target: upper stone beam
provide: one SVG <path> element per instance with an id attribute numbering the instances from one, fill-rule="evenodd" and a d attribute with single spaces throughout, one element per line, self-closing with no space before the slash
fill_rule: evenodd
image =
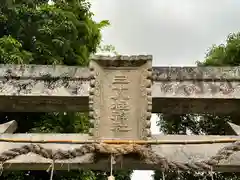
<path id="1" fill-rule="evenodd" d="M 84 68 L 75 66 L 57 66 L 35 65 L 0 65 L 0 101 L 1 99 L 0 108 L 1 111 L 11 111 L 34 112 L 68 111 L 88 111 L 88 100 L 89 78 L 90 76 L 88 68 Z"/>
<path id="2" fill-rule="evenodd" d="M 178 114 L 185 113 L 209 113 L 226 114 L 239 113 L 238 108 L 240 104 L 240 88 L 239 84 L 240 80 L 240 67 L 154 67 L 153 70 L 153 77 L 154 83 L 152 91 L 153 97 L 153 112 L 160 112 L 169 113 L 169 112 Z"/>
<path id="3" fill-rule="evenodd" d="M 239 66 L 233 67 L 216 67 L 210 66 L 208 67 L 153 67 L 153 80 L 156 81 L 187 81 L 191 80 L 200 81 L 222 81 L 229 80 L 233 81 L 235 80 L 239 81 L 240 79 L 240 68 Z"/>
<path id="4" fill-rule="evenodd" d="M 44 112 L 59 111 L 89 111 L 88 104 L 90 72 L 88 68 L 69 66 L 21 65 L 0 65 L 0 111 Z M 152 112 L 191 113 L 189 112 L 202 113 L 222 113 L 226 114 L 233 113 L 239 113 L 240 99 L 239 87 L 240 75 L 240 67 L 152 67 L 152 74 L 153 83 L 152 88 L 152 97 L 153 103 Z M 118 56 L 114 57 L 98 56 L 96 57 L 102 61 L 113 61 L 120 59 L 148 58 L 152 56 Z"/>

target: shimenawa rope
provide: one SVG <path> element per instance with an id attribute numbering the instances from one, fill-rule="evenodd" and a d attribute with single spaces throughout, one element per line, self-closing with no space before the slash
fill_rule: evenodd
<path id="1" fill-rule="evenodd" d="M 195 170 L 201 170 L 210 171 L 213 166 L 219 163 L 220 160 L 226 159 L 234 153 L 240 150 L 240 142 L 236 142 L 229 145 L 220 150 L 217 154 L 206 161 L 197 162 L 189 163 L 184 163 L 172 161 L 168 161 L 165 157 L 157 154 L 149 148 L 140 145 L 134 144 L 126 144 L 116 145 L 100 143 L 89 144 L 83 145 L 78 148 L 71 150 L 55 150 L 47 149 L 37 144 L 30 144 L 24 145 L 18 148 L 13 148 L 6 151 L 0 154 L 0 163 L 5 164 L 3 163 L 7 161 L 21 155 L 26 154 L 31 152 L 39 155 L 45 158 L 54 160 L 53 162 L 57 160 L 63 160 L 72 159 L 89 153 L 102 154 L 111 154 L 115 156 L 113 157 L 120 156 L 130 154 L 134 154 L 138 155 L 140 159 L 145 161 L 146 163 L 158 165 L 162 171 L 168 171 L 169 169 L 174 170 L 186 171 Z"/>

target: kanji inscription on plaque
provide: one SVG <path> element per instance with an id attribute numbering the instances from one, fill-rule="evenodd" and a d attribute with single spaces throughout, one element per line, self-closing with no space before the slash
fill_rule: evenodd
<path id="1" fill-rule="evenodd" d="M 112 101 L 112 107 L 111 105 L 112 115 L 111 120 L 113 121 L 112 124 L 111 130 L 115 132 L 126 132 L 131 130 L 132 129 L 128 127 L 127 122 L 129 118 L 129 113 L 130 109 L 129 104 L 130 97 L 127 95 L 129 94 L 128 90 L 129 83 L 130 83 L 125 75 L 115 75 L 115 76 L 112 83 L 113 86 L 112 91 L 116 93 L 115 95 L 110 98 L 114 101 Z"/>
<path id="2" fill-rule="evenodd" d="M 150 123 L 152 102 L 151 93 L 151 78 L 152 72 L 151 68 L 152 60 L 152 56 L 124 56 L 108 57 L 96 56 L 91 60 L 90 69 L 92 77 L 90 83 L 89 108 L 89 115 L 92 128 L 90 133 L 94 138 L 101 139 L 146 139 L 150 137 Z"/>

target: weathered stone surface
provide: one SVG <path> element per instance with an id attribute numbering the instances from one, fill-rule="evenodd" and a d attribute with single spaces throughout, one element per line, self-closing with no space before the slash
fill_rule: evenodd
<path id="1" fill-rule="evenodd" d="M 0 111 L 44 112 L 63 111 L 88 111 L 89 91 L 89 84 L 91 77 L 89 68 L 66 66 L 53 66 L 31 65 L 0 65 Z M 153 102 L 152 112 L 179 113 L 187 113 L 191 112 L 202 113 L 220 113 L 224 114 L 235 113 L 239 113 L 238 107 L 240 106 L 239 97 L 240 99 L 239 88 L 240 77 L 239 73 L 240 67 L 153 67 L 153 75 L 152 98 Z M 115 66 L 120 61 L 130 59 L 127 63 L 131 64 L 137 58 L 145 60 L 152 56 L 118 56 L 114 57 L 102 56 L 96 56 L 95 59 L 102 59 L 103 64 L 109 63 Z"/>
<path id="2" fill-rule="evenodd" d="M 17 122 L 14 120 L 7 122 L 3 124 L 0 124 L 0 133 L 14 133 L 16 131 L 17 127 Z"/>
<path id="3" fill-rule="evenodd" d="M 167 82 L 157 82 L 154 87 L 153 89 L 153 93 L 166 98 L 175 98 L 173 97 L 182 98 L 199 98 L 203 99 L 208 98 L 225 99 L 240 98 L 240 82 L 232 81 L 234 82 L 215 82 L 197 81 L 193 82 L 187 81 L 181 81 L 183 82 L 178 81 L 174 82 L 175 81 L 171 81 Z"/>
<path id="4" fill-rule="evenodd" d="M 240 135 L 240 126 L 230 122 L 228 122 L 228 124 L 233 132 L 235 136 L 236 135 Z"/>
<path id="5" fill-rule="evenodd" d="M 88 68 L 84 68 L 76 66 L 66 66 L 56 65 L 58 66 L 50 65 L 24 65 L 4 64 L 0 64 L 0 70 L 1 68 L 0 75 L 1 79 L 12 79 L 10 78 L 19 79 L 39 79 L 43 80 L 60 79 L 68 78 L 72 80 L 76 79 L 87 80 L 89 79 L 89 72 Z"/>
<path id="6" fill-rule="evenodd" d="M 240 104 L 240 82 L 235 80 L 236 81 L 207 81 L 203 80 L 191 81 L 185 80 L 187 81 L 161 81 L 155 82 L 152 89 L 153 99 L 153 112 L 158 112 L 179 114 L 186 113 L 200 113 L 223 114 L 239 114 L 238 108 Z"/>
<path id="7" fill-rule="evenodd" d="M 153 77 L 154 81 L 161 81 L 178 80 L 176 81 L 183 80 L 183 81 L 190 80 L 240 80 L 240 67 L 234 67 L 230 66 L 228 67 L 157 67 L 153 68 Z"/>
<path id="8" fill-rule="evenodd" d="M 88 95 L 84 96 L 41 96 L 43 95 L 36 96 L 32 96 L 28 95 L 30 96 L 0 96 L 0 110 L 4 112 L 87 112 L 88 110 Z"/>
<path id="9" fill-rule="evenodd" d="M 88 69 L 84 68 L 75 67 L 67 66 L 53 66 L 31 65 L 0 65 L 0 96 L 62 96 L 84 96 L 84 93 L 88 93 L 88 86 L 89 74 Z"/>
<path id="10" fill-rule="evenodd" d="M 0 65 L 0 98 L 1 102 L 0 106 L 0 110 L 5 111 L 41 112 L 64 111 L 88 111 L 88 101 L 89 79 L 89 69 L 85 68 L 69 66 L 54 66 L 32 65 Z"/>
<path id="11" fill-rule="evenodd" d="M 63 79 L 46 81 L 29 79 L 25 80 L 19 79 L 21 80 L 14 80 L 10 79 L 12 80 L 4 80 L 0 81 L 0 96 L 5 96 L 3 95 L 12 96 L 63 96 L 67 97 L 74 96 L 84 96 L 84 94 L 88 93 L 89 84 L 88 81 L 77 80 L 71 81 L 73 80 L 67 80 Z"/>
<path id="12" fill-rule="evenodd" d="M 101 58 L 92 60 L 90 66 L 90 70 L 93 75 L 93 79 L 91 81 L 91 86 L 89 99 L 90 121 L 93 125 L 92 133 L 94 138 L 110 138 L 145 139 L 150 137 L 150 121 L 152 108 L 151 89 L 151 57 L 146 56 L 141 56 L 137 57 L 133 56 L 134 57 L 120 57 L 114 60 Z"/>

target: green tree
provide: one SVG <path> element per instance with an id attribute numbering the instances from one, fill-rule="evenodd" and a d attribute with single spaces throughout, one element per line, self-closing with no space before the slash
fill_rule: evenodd
<path id="1" fill-rule="evenodd" d="M 51 4 L 46 0 L 0 0 L 0 64 L 46 64 L 51 65 L 58 64 L 82 66 L 88 65 L 90 55 L 96 53 L 101 40 L 101 29 L 109 25 L 109 21 L 105 20 L 98 23 L 92 20 L 93 14 L 90 10 L 90 3 L 86 0 L 53 0 Z M 89 129 L 87 115 L 82 113 L 65 113 L 61 112 L 57 113 L 16 113 L 0 112 L 1 123 L 14 119 L 18 122 L 19 127 L 17 132 L 46 132 L 69 133 L 87 133 Z M 72 171 L 70 172 L 60 171 L 55 173 L 54 179 L 77 180 L 85 180 L 106 179 L 104 173 L 99 171 Z M 21 171 L 17 172 L 4 172 L 2 176 L 7 179 L 29 180 L 27 179 L 40 180 L 49 178 L 49 174 L 45 171 Z M 125 171 L 123 172 L 117 172 L 116 180 L 129 179 L 131 171 Z"/>
<path id="2" fill-rule="evenodd" d="M 158 124 L 161 131 L 167 134 L 186 134 L 187 128 L 193 134 L 219 135 L 223 135 L 227 134 L 227 122 L 233 122 L 239 125 L 239 115 L 233 114 L 229 116 L 216 116 L 209 114 L 183 114 L 179 115 L 165 114 L 160 114 L 160 120 Z M 226 44 L 214 45 L 207 51 L 204 61 L 200 62 L 197 62 L 198 66 L 240 66 L 240 32 L 229 35 L 226 40 Z M 166 176 L 166 180 L 175 179 L 173 178 L 179 177 L 179 180 L 198 180 L 203 179 L 206 177 L 210 178 L 209 174 L 205 173 L 199 173 L 195 172 L 187 173 L 187 172 L 179 174 L 175 172 L 169 172 Z M 214 173 L 214 179 L 217 180 L 231 179 L 234 180 L 240 179 L 240 173 Z M 162 179 L 162 172 L 156 171 L 154 175 L 154 179 L 158 180 Z M 196 117 L 201 117 L 200 119 L 196 120 Z"/>
<path id="3" fill-rule="evenodd" d="M 111 53 L 115 55 L 118 55 L 118 53 L 113 45 L 100 45 L 98 48 L 98 52 L 107 53 Z"/>

